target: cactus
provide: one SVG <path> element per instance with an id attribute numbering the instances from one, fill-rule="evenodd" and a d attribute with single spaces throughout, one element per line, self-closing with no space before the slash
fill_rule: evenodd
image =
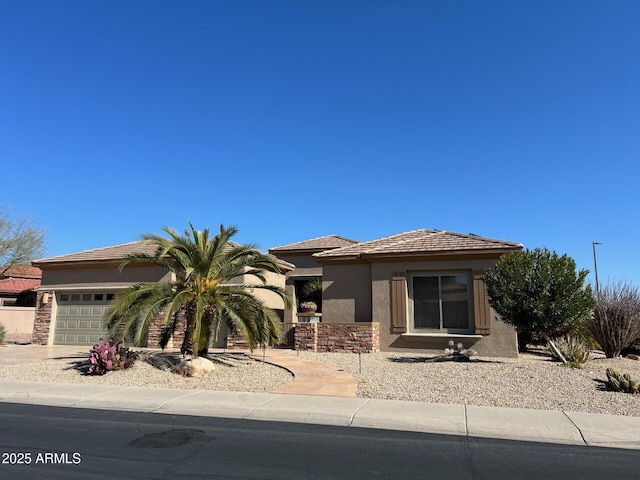
<path id="1" fill-rule="evenodd" d="M 608 385 L 611 390 L 618 392 L 622 392 L 634 394 L 638 393 L 640 389 L 640 382 L 632 377 L 629 373 L 622 374 L 614 368 L 607 368 L 606 373 L 608 380 Z"/>
<path id="2" fill-rule="evenodd" d="M 120 342 L 112 338 L 107 341 L 101 338 L 98 344 L 94 345 L 90 352 L 90 364 L 87 373 L 90 374 L 102 375 L 111 370 L 125 369 L 132 366 L 139 355 L 131 350 L 127 347 L 123 347 Z"/>

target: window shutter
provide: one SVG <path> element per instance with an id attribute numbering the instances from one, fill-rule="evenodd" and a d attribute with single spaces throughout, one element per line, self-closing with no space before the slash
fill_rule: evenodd
<path id="1" fill-rule="evenodd" d="M 489 299 L 485 282 L 484 281 L 484 272 L 474 272 L 473 279 L 474 301 L 475 325 L 475 333 L 481 335 L 489 335 L 491 332 L 491 308 L 488 299 Z"/>
<path id="2" fill-rule="evenodd" d="M 392 333 L 405 333 L 407 330 L 407 284 L 406 273 L 392 273 L 391 296 L 392 324 Z"/>

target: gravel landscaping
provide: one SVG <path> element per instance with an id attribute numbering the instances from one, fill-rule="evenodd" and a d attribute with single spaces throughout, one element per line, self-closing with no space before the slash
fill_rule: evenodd
<path id="1" fill-rule="evenodd" d="M 315 361 L 324 361 L 339 367 L 352 374 L 358 380 L 358 397 L 426 402 L 526 408 L 531 409 L 559 410 L 634 416 L 640 416 L 640 396 L 606 390 L 606 368 L 611 366 L 640 380 L 640 362 L 628 359 L 607 359 L 599 353 L 581 369 L 563 367 L 542 354 L 522 353 L 518 359 L 479 357 L 473 357 L 470 362 L 424 362 L 429 356 L 414 354 L 396 354 L 384 353 L 361 355 L 361 369 L 357 355 L 352 354 L 310 353 L 302 352 L 300 357 Z"/>
<path id="2" fill-rule="evenodd" d="M 465 403 L 469 405 L 514 407 L 537 409 L 574 411 L 632 416 L 640 416 L 640 396 L 607 391 L 605 384 L 607 367 L 613 367 L 640 380 L 640 362 L 628 359 L 607 359 L 599 353 L 581 369 L 566 368 L 540 354 L 521 354 L 518 359 L 475 357 L 469 362 L 425 362 L 429 355 L 384 353 L 358 355 L 354 354 L 291 352 L 303 359 L 331 364 L 352 374 L 358 381 L 358 397 L 441 403 Z M 142 357 L 131 369 L 111 372 L 103 376 L 91 376 L 84 374 L 89 363 L 83 359 L 62 359 L 23 365 L 6 365 L 0 368 L 0 378 L 19 380 L 193 389 L 260 392 L 269 392 L 292 379 L 291 373 L 283 369 L 251 359 L 241 354 L 226 354 L 210 355 L 217 367 L 213 374 L 198 378 L 186 378 L 169 372 L 170 363 L 175 363 L 180 356 L 154 357 L 153 365 Z"/>
<path id="3" fill-rule="evenodd" d="M 180 362 L 180 354 L 163 354 L 149 355 L 143 353 L 131 368 L 124 370 L 111 371 L 104 375 L 89 375 L 85 373 L 89 365 L 88 359 L 65 359 L 20 365 L 12 365 L 0 367 L 0 378 L 24 381 L 34 381 L 146 387 L 232 391 L 269 392 L 292 380 L 293 376 L 288 371 L 275 366 L 253 360 L 242 354 L 218 354 L 208 357 L 214 361 L 216 369 L 211 375 L 189 378 L 170 372 L 171 367 Z"/>

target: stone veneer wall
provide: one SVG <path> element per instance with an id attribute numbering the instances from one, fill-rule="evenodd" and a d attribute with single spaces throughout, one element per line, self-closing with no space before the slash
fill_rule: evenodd
<path id="1" fill-rule="evenodd" d="M 229 349 L 234 348 L 249 349 L 249 345 L 240 332 L 234 331 L 232 332 L 228 332 L 226 340 L 226 348 Z"/>
<path id="2" fill-rule="evenodd" d="M 380 351 L 379 335 L 380 329 L 378 322 L 358 322 L 356 323 L 298 323 L 295 327 L 295 349 L 317 352 L 362 353 L 374 353 Z"/>
<path id="3" fill-rule="evenodd" d="M 49 340 L 50 331 L 52 319 L 52 310 L 55 297 L 55 292 L 51 291 L 39 291 L 37 297 L 33 332 L 31 340 L 32 344 L 43 345 L 47 345 Z M 49 300 L 45 305 L 42 301 L 42 297 L 46 292 L 49 296 Z"/>
<path id="4" fill-rule="evenodd" d="M 159 314 L 149 327 L 147 337 L 147 346 L 151 348 L 159 348 L 161 336 L 164 324 L 161 314 Z M 178 323 L 178 324 L 166 348 L 181 348 L 184 338 L 184 331 L 185 327 L 183 318 Z"/>

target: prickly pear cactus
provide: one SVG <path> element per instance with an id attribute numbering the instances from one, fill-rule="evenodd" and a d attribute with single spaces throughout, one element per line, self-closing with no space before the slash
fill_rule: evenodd
<path id="1" fill-rule="evenodd" d="M 606 373 L 608 380 L 608 385 L 612 391 L 636 394 L 640 391 L 640 382 L 632 377 L 629 373 L 622 374 L 614 368 L 607 368 Z"/>

